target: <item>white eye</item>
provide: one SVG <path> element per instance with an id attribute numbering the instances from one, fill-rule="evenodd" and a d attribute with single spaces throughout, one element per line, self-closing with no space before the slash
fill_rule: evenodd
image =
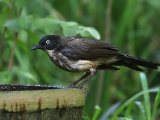
<path id="1" fill-rule="evenodd" d="M 46 44 L 50 44 L 50 40 L 46 40 Z"/>

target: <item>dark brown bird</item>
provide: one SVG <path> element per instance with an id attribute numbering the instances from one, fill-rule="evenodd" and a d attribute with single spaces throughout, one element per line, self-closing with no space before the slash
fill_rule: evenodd
<path id="1" fill-rule="evenodd" d="M 143 71 L 141 67 L 145 67 L 153 69 L 158 69 L 159 63 L 155 63 L 151 61 L 144 59 L 130 56 L 126 54 L 121 53 L 119 50 L 108 43 L 92 39 L 80 37 L 72 37 L 74 36 L 65 37 L 57 35 L 46 35 L 39 41 L 38 45 L 36 45 L 32 48 L 33 50 L 40 49 L 46 51 L 48 55 L 54 64 L 61 68 L 61 69 L 72 72 L 86 72 L 86 74 L 82 76 L 82 77 L 75 81 L 70 85 L 70 87 L 74 87 L 78 85 L 80 88 L 89 80 L 96 75 L 97 70 L 119 70 L 118 66 L 124 66 L 132 69 L 138 71 Z"/>

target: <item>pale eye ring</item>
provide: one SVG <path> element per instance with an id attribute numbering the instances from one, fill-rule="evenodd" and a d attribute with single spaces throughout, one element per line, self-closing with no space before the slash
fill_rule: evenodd
<path id="1" fill-rule="evenodd" d="M 46 40 L 46 44 L 50 44 L 50 40 Z"/>

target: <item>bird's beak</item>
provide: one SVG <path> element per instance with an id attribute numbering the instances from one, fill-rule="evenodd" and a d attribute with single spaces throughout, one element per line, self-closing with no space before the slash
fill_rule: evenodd
<path id="1" fill-rule="evenodd" d="M 33 45 L 32 50 L 41 49 L 42 49 L 41 44 L 40 46 L 39 44 L 34 46 Z"/>

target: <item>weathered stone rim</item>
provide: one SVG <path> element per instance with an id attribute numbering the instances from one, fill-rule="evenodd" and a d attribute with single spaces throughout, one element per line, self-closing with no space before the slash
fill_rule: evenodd
<path id="1" fill-rule="evenodd" d="M 25 112 L 39 111 L 47 109 L 51 109 L 68 108 L 79 107 L 83 107 L 85 103 L 85 99 L 86 95 L 83 90 L 74 88 L 62 88 L 55 86 L 41 86 L 37 85 L 33 87 L 32 85 L 30 88 L 30 85 L 0 85 L 4 87 L 0 90 L 0 110 L 4 111 L 13 112 Z M 11 89 L 9 88 L 10 86 L 11 88 Z M 28 89 L 29 87 L 29 91 Z"/>
<path id="2" fill-rule="evenodd" d="M 16 84 L 0 84 L 0 91 L 18 91 L 33 90 L 38 90 L 53 89 L 61 89 L 65 87 L 60 86 L 56 86 L 42 85 L 30 85 Z"/>

